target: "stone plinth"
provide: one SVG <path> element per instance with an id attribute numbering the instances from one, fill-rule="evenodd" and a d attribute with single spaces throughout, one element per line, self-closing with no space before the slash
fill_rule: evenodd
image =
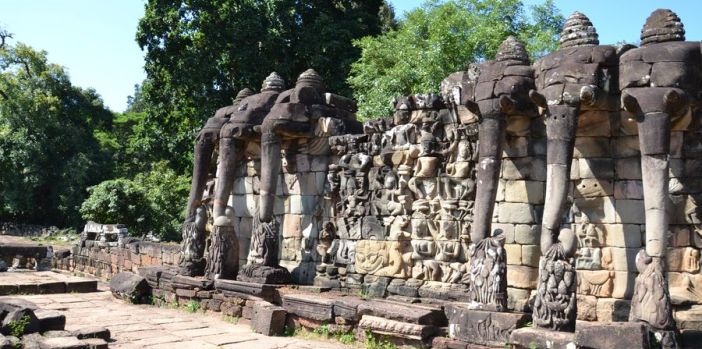
<path id="1" fill-rule="evenodd" d="M 518 328 L 525 326 L 531 321 L 531 315 L 523 313 L 518 313 L 496 312 L 492 311 L 471 309 L 468 305 L 460 304 L 446 304 L 445 310 L 449 323 L 449 333 L 450 337 L 473 344 L 486 345 L 501 346 L 509 342 L 511 333 Z"/>

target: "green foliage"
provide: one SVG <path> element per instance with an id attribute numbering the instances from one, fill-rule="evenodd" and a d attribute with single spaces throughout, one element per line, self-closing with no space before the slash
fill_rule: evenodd
<path id="1" fill-rule="evenodd" d="M 196 313 L 201 307 L 199 302 L 194 300 L 190 300 L 190 301 L 183 306 L 183 307 L 187 312 L 192 313 Z"/>
<path id="2" fill-rule="evenodd" d="M 338 337 L 339 342 L 346 345 L 350 345 L 354 343 L 356 341 L 355 337 L 353 333 L 343 333 L 345 334 L 340 334 Z"/>
<path id="3" fill-rule="evenodd" d="M 14 320 L 9 322 L 10 335 L 18 338 L 22 337 L 25 331 L 26 327 L 29 323 L 31 319 L 30 319 L 29 315 L 24 315 L 18 320 Z"/>
<path id="4" fill-rule="evenodd" d="M 102 150 L 93 131 L 110 129 L 112 115 L 94 90 L 80 88 L 72 85 L 67 74 L 61 66 L 49 63 L 45 51 L 37 51 L 26 45 L 5 43 L 0 49 L 0 220 L 43 224 L 68 225 L 80 225 L 78 208 L 87 195 L 85 188 L 100 182 L 111 174 L 108 154 Z"/>
<path id="5" fill-rule="evenodd" d="M 329 326 L 328 324 L 324 324 L 314 329 L 313 331 L 315 334 L 322 335 L 322 336 L 327 337 L 330 335 L 330 331 Z"/>
<path id="6" fill-rule="evenodd" d="M 371 331 L 365 331 L 365 340 L 364 345 L 366 349 L 397 349 L 396 345 L 388 341 L 387 338 L 375 336 Z"/>
<path id="7" fill-rule="evenodd" d="M 133 181 L 125 178 L 119 178 L 105 181 L 95 186 L 88 188 L 90 195 L 81 206 L 80 211 L 84 219 L 107 224 L 121 223 L 127 225 L 130 233 L 134 234 L 147 231 L 151 225 L 150 217 L 151 218 L 149 202 L 144 188 Z"/>
<path id="8" fill-rule="evenodd" d="M 180 176 L 167 166 L 165 162 L 155 163 L 152 170 L 146 173 L 137 174 L 134 179 L 120 178 L 105 181 L 95 186 L 88 188 L 90 195 L 81 206 L 80 211 L 84 219 L 104 223 L 121 223 L 126 225 L 131 235 L 140 236 L 146 233 L 150 232 L 164 240 L 171 241 L 180 239 L 179 227 L 183 219 L 183 211 L 189 190 L 190 182 L 186 176 Z"/>
<path id="9" fill-rule="evenodd" d="M 230 104 L 237 91 L 245 87 L 256 89 L 270 72 L 276 71 L 282 75 L 290 87 L 299 74 L 308 68 L 314 68 L 323 76 L 329 89 L 343 94 L 350 94 L 346 81 L 350 64 L 359 57 L 360 49 L 352 46 L 352 40 L 365 36 L 380 34 L 382 25 L 392 25 L 385 14 L 385 23 L 381 23 L 380 14 L 382 0 L 335 0 L 325 1 L 303 0 L 278 0 L 162 1 L 150 0 L 145 6 L 145 15 L 139 22 L 136 38 L 139 45 L 145 52 L 147 78 L 142 85 L 140 93 L 146 105 L 147 117 L 138 128 L 139 153 L 146 162 L 161 159 L 168 159 L 170 166 L 184 174 L 191 165 L 191 153 L 195 133 L 216 109 Z"/>
<path id="10" fill-rule="evenodd" d="M 441 80 L 453 72 L 465 69 L 471 63 L 493 58 L 501 42 L 509 35 L 514 35 L 524 42 L 534 59 L 556 48 L 557 38 L 564 20 L 550 0 L 541 5 L 532 7 L 529 16 L 520 0 L 451 0 L 445 1 L 429 0 L 421 7 L 407 13 L 405 20 L 400 23 L 399 28 L 376 37 L 365 37 L 354 42 L 362 50 L 361 58 L 352 65 L 348 81 L 359 104 L 359 118 L 366 119 L 386 116 L 392 111 L 390 99 L 408 94 L 437 91 Z"/>

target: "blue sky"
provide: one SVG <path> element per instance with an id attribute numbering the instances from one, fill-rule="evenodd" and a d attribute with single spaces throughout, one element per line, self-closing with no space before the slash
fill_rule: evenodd
<path id="1" fill-rule="evenodd" d="M 133 93 L 133 86 L 144 79 L 143 54 L 134 40 L 138 20 L 143 14 L 144 0 L 66 0 L 62 1 L 32 0 L 16 0 L 3 2 L 3 10 L 0 14 L 0 25 L 15 34 L 15 41 L 23 42 L 35 48 L 47 51 L 50 62 L 66 66 L 73 83 L 80 86 L 95 88 L 112 111 L 123 111 L 126 107 L 126 97 Z M 598 30 L 601 43 L 608 44 L 623 41 L 637 43 L 642 25 L 650 12 L 661 7 L 672 9 L 681 17 L 686 28 L 688 40 L 702 40 L 702 22 L 695 19 L 702 11 L 702 2 L 693 0 L 591 0 L 586 2 L 562 0 L 555 0 L 556 5 L 566 17 L 576 9 L 588 15 Z M 423 0 L 391 0 L 399 17 L 405 12 L 420 5 Z M 525 0 L 526 4 L 541 4 L 542 0 Z"/>

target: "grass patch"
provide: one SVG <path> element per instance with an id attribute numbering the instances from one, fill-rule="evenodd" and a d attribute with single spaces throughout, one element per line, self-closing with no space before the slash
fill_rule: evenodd
<path id="1" fill-rule="evenodd" d="M 364 345 L 366 349 L 397 349 L 396 345 L 388 341 L 386 337 L 380 337 L 375 335 L 369 331 L 365 331 L 365 340 Z"/>
<path id="2" fill-rule="evenodd" d="M 28 315 L 24 315 L 18 320 L 10 321 L 8 325 L 10 330 L 10 335 L 18 338 L 22 337 L 25 331 L 26 327 L 29 323 L 31 319 Z"/>
<path id="3" fill-rule="evenodd" d="M 199 302 L 195 301 L 196 300 L 191 300 L 183 306 L 184 310 L 190 313 L 195 313 L 200 310 L 201 307 Z"/>
<path id="4" fill-rule="evenodd" d="M 356 343 L 356 339 L 352 331 L 346 332 L 336 331 L 333 325 L 324 324 L 310 331 L 310 330 L 303 328 L 296 328 L 286 327 L 285 329 L 284 336 L 313 340 L 319 340 L 337 342 L 346 345 L 352 345 Z M 382 348 L 385 349 L 391 349 L 389 348 Z"/>

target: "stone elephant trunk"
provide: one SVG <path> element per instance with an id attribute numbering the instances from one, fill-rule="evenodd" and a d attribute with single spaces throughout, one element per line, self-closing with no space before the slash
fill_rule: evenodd
<path id="1" fill-rule="evenodd" d="M 669 185 L 669 163 L 671 124 L 671 119 L 677 117 L 687 109 L 688 103 L 687 97 L 682 90 L 675 88 L 637 88 L 625 89 L 622 94 L 622 104 L 625 110 L 636 115 L 638 128 L 641 159 L 645 212 L 646 240 L 646 254 L 651 257 L 664 257 L 666 248 L 666 236 L 669 218 L 667 212 Z"/>

